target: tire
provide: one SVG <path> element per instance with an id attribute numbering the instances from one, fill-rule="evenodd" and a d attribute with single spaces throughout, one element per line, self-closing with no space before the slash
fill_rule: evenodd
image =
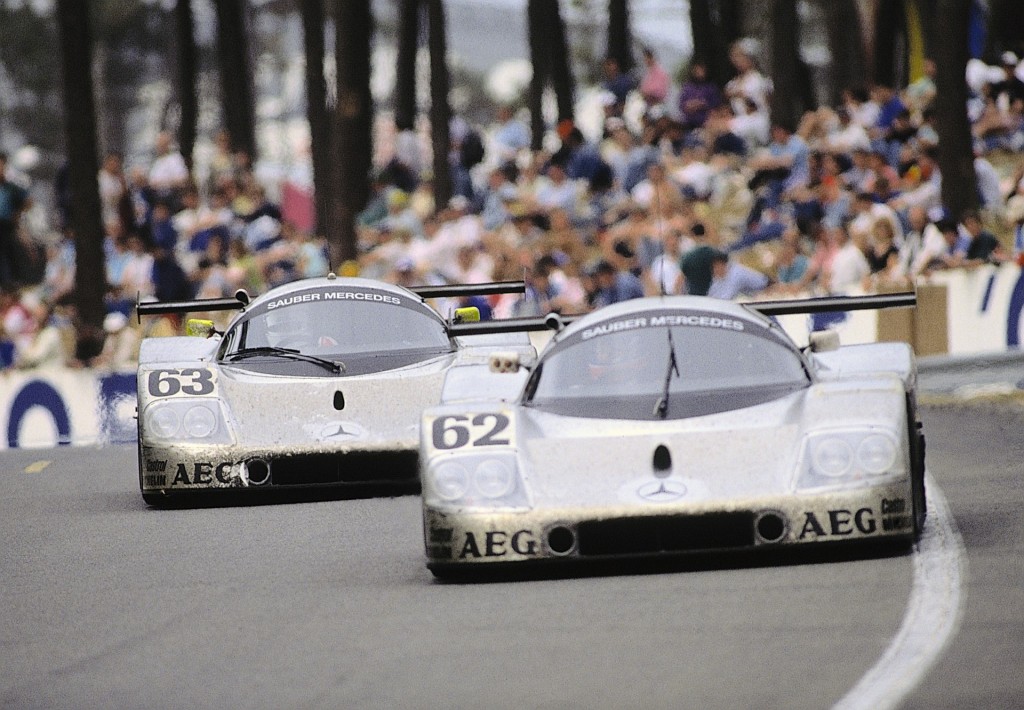
<path id="1" fill-rule="evenodd" d="M 927 514 L 927 505 L 925 487 L 925 473 L 926 469 L 925 454 L 926 445 L 922 422 L 918 419 L 916 401 L 912 393 L 907 395 L 907 421 L 911 460 L 912 509 L 913 521 L 913 539 L 918 541 L 923 531 Z"/>

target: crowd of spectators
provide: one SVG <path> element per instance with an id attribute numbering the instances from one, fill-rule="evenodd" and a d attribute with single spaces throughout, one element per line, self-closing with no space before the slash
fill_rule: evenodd
<path id="1" fill-rule="evenodd" d="M 414 132 L 392 134 L 390 159 L 375 176 L 373 198 L 358 218 L 359 262 L 346 270 L 405 285 L 523 279 L 528 283 L 525 296 L 500 296 L 483 304 L 493 317 L 582 312 L 643 295 L 688 293 L 723 298 L 907 288 L 936 270 L 1013 260 L 1024 247 L 1024 84 L 1019 59 L 1006 53 L 999 67 L 969 67 L 967 78 L 981 209 L 954 216 L 943 208 L 934 107 L 934 64 L 926 61 L 924 74 L 907 87 L 849 87 L 841 104 L 806 113 L 796 126 L 770 120 L 771 85 L 742 41 L 730 50 L 736 76 L 722 89 L 709 80 L 706 65 L 694 60 L 683 83 L 675 84 L 650 50 L 635 74 L 624 73 L 612 58 L 603 63 L 601 131 L 589 136 L 569 122 L 559 123 L 547 150 L 531 151 L 529 126 L 511 106 L 497 106 L 492 124 L 474 127 L 458 116 L 452 120 L 450 161 L 455 195 L 447 204 L 434 205 L 426 140 Z M 0 364 L 23 368 L 49 364 L 117 368 L 131 366 L 140 338 L 175 329 L 160 318 L 137 326 L 131 311 L 138 297 L 163 301 L 226 296 L 243 287 L 253 294 L 296 279 L 328 273 L 326 241 L 283 215 L 276 187 L 257 180 L 250 155 L 232 150 L 223 134 L 200 181 L 165 132 L 159 134 L 150 163 L 126 169 L 119 155 L 107 154 L 98 175 L 104 226 L 108 314 L 102 351 L 89 353 L 76 346 L 76 321 L 71 293 L 76 278 L 73 236 L 68 232 L 46 247 L 45 267 L 37 283 L 23 283 L 8 256 L 28 193 L 0 176 Z M 993 166 L 992 155 L 1009 156 L 1003 175 Z M 58 180 L 58 221 L 67 213 Z"/>

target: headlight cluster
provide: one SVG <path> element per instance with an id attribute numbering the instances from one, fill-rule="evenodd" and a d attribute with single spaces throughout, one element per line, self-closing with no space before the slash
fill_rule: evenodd
<path id="1" fill-rule="evenodd" d="M 805 441 L 803 460 L 798 488 L 825 486 L 854 482 L 881 476 L 907 474 L 899 440 L 891 432 L 866 430 L 848 430 L 823 432 L 810 435 Z"/>
<path id="2" fill-rule="evenodd" d="M 518 474 L 514 454 L 509 453 L 500 455 L 479 455 L 448 457 L 434 463 L 428 468 L 424 491 L 428 503 L 441 504 L 500 506 L 518 507 L 526 504 L 525 493 Z"/>
<path id="3" fill-rule="evenodd" d="M 205 443 L 230 443 L 231 437 L 226 425 L 220 403 L 216 399 L 204 398 L 177 398 L 157 401 L 148 405 L 144 411 L 143 429 L 147 440 L 169 442 L 178 441 L 201 440 Z"/>

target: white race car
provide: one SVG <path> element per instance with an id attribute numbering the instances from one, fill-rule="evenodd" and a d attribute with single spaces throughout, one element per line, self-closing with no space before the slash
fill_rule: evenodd
<path id="1" fill-rule="evenodd" d="M 578 319 L 555 334 L 534 365 L 520 361 L 516 352 L 492 353 L 492 368 L 501 373 L 529 372 L 518 398 L 497 401 L 458 401 L 430 408 L 423 415 L 420 455 L 426 563 L 438 577 L 530 564 L 890 539 L 914 540 L 925 520 L 924 439 L 915 404 L 916 364 L 910 347 L 902 342 L 839 347 L 833 333 L 815 333 L 808 348 L 800 349 L 769 314 L 913 305 L 912 293 L 889 296 L 745 304 L 692 296 L 651 297 L 612 305 Z"/>
<path id="2" fill-rule="evenodd" d="M 138 369 L 138 426 L 139 482 L 146 503 L 161 505 L 216 491 L 254 491 L 365 484 L 419 485 L 417 463 L 421 410 L 439 402 L 446 373 L 456 368 L 467 391 L 499 397 L 516 392 L 515 382 L 489 372 L 486 355 L 496 347 L 508 347 L 529 362 L 537 355 L 525 332 L 474 336 L 476 308 L 460 309 L 452 320 L 443 319 L 424 299 L 522 291 L 522 282 L 421 288 L 414 291 L 378 281 L 330 276 L 283 285 L 250 302 L 243 292 L 235 298 L 172 303 L 138 304 L 139 316 L 240 309 L 222 334 L 213 330 L 210 321 L 188 322 L 197 335 L 144 339 Z"/>

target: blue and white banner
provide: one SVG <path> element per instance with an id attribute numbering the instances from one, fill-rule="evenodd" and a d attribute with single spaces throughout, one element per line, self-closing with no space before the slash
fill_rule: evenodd
<path id="1" fill-rule="evenodd" d="M 136 376 L 134 371 L 122 373 L 99 373 L 87 370 L 59 369 L 43 369 L 32 371 L 6 370 L 0 373 L 0 448 L 50 447 L 57 445 L 90 445 L 135 442 L 137 437 L 136 420 Z"/>

